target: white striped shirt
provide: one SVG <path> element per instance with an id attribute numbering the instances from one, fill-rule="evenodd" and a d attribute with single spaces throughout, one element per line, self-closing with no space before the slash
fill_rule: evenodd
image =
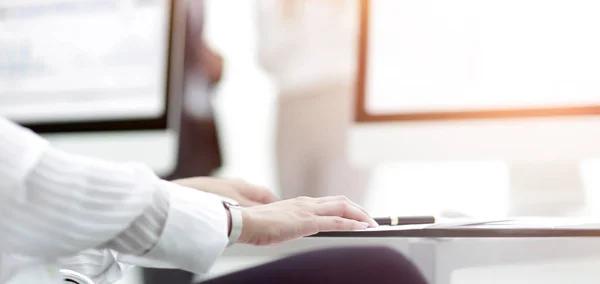
<path id="1" fill-rule="evenodd" d="M 99 283 L 107 283 L 117 280 L 128 265 L 177 268 L 197 273 L 205 273 L 227 245 L 227 221 L 226 212 L 218 196 L 183 187 L 161 180 L 143 165 L 114 163 L 68 154 L 55 149 L 34 133 L 0 117 L 0 283 L 29 283 L 33 277 L 36 283 L 56 283 L 59 265 L 85 274 Z"/>

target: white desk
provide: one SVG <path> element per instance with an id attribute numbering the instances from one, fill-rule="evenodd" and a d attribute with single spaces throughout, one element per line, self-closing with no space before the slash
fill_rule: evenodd
<path id="1" fill-rule="evenodd" d="M 409 249 L 407 254 L 422 271 L 431 284 L 450 284 L 453 271 L 460 269 L 478 267 L 526 263 L 554 260 L 600 257 L 600 238 L 549 238 L 539 239 L 535 238 L 523 239 L 515 239 L 504 238 L 500 239 L 419 239 L 409 240 Z"/>
<path id="2" fill-rule="evenodd" d="M 225 252 L 224 259 L 232 257 L 245 259 L 238 267 L 239 269 L 269 261 L 292 254 L 304 251 L 328 247 L 382 245 L 388 246 L 404 253 L 419 267 L 431 284 L 450 284 L 453 271 L 467 268 L 514 264 L 524 264 L 542 261 L 600 257 L 600 238 L 479 238 L 437 239 L 378 237 L 352 238 L 338 237 L 316 237 L 298 240 L 279 246 L 261 248 L 246 246 L 234 246 Z M 228 265 L 227 270 L 218 268 L 211 276 L 217 276 L 223 273 L 230 272 Z"/>

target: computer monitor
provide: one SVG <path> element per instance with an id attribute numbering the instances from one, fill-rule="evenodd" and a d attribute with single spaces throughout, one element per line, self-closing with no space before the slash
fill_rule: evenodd
<path id="1" fill-rule="evenodd" d="M 400 0 L 361 0 L 360 27 L 355 125 L 350 135 L 350 158 L 355 164 L 372 166 L 387 162 L 408 161 L 477 161 L 488 160 L 505 161 L 509 169 L 512 203 L 508 214 L 531 215 L 567 214 L 582 204 L 585 194 L 582 189 L 580 168 L 582 160 L 600 157 L 600 39 L 597 35 L 600 30 L 600 2 L 592 0 L 529 0 L 507 1 L 475 0 L 430 0 L 422 1 Z"/>
<path id="2" fill-rule="evenodd" d="M 177 142 L 178 100 L 174 94 L 180 93 L 182 68 L 184 17 L 176 15 L 181 8 L 174 1 L 162 0 L 34 0 L 30 1 L 11 0 L 0 2 L 0 114 L 41 134 L 57 147 L 69 152 L 118 161 L 134 161 L 146 163 L 160 175 L 168 175 L 176 165 Z"/>

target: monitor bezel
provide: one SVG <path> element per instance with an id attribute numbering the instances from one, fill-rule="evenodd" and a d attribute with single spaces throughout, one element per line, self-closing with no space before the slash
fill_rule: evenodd
<path id="1" fill-rule="evenodd" d="M 366 79 L 368 59 L 369 24 L 370 10 L 370 0 L 359 0 L 359 27 L 357 56 L 358 60 L 356 77 L 355 100 L 355 108 L 354 121 L 360 123 L 395 122 L 411 122 L 445 120 L 457 120 L 466 119 L 470 120 L 493 119 L 528 118 L 543 117 L 578 116 L 600 115 L 600 105 L 589 105 L 562 107 L 530 108 L 499 109 L 489 110 L 457 111 L 422 112 L 418 113 L 397 113 L 373 114 L 368 112 L 366 106 Z"/>
<path id="2" fill-rule="evenodd" d="M 172 99 L 170 98 L 173 94 L 169 91 L 172 89 L 173 77 L 171 70 L 173 63 L 173 56 L 172 51 L 174 43 L 174 32 L 176 7 L 175 2 L 178 0 L 171 0 L 169 9 L 168 32 L 169 34 L 168 39 L 166 63 L 167 64 L 163 97 L 164 101 L 163 113 L 159 116 L 148 118 L 105 119 L 86 121 L 71 121 L 49 122 L 32 122 L 22 123 L 22 126 L 26 127 L 37 133 L 58 133 L 81 132 L 104 132 L 109 131 L 156 130 L 167 129 L 169 125 L 169 121 Z"/>

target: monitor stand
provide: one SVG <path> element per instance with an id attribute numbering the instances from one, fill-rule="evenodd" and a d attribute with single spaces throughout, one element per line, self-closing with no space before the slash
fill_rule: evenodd
<path id="1" fill-rule="evenodd" d="M 526 163 L 514 163 L 509 165 L 510 182 L 511 190 L 509 196 L 509 202 L 510 208 L 508 213 L 512 216 L 548 216 L 552 217 L 573 216 L 579 216 L 586 215 L 586 194 L 582 180 L 580 164 L 578 161 L 568 161 L 566 162 L 552 162 L 542 163 L 538 162 Z"/>

